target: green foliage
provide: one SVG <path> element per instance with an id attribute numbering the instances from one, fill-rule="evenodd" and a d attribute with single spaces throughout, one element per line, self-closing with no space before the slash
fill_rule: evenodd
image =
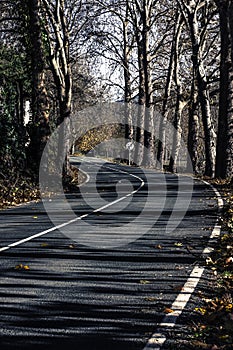
<path id="1" fill-rule="evenodd" d="M 1 79 L 5 79 L 4 78 L 13 83 L 17 80 L 23 80 L 25 81 L 25 83 L 28 78 L 28 73 L 27 64 L 25 59 L 25 55 L 18 51 L 20 49 L 12 48 L 2 44 L 1 46 L 0 44 L 0 75 Z M 28 84 L 27 83 L 27 88 L 29 88 Z"/>
<path id="2" fill-rule="evenodd" d="M 30 84 L 29 84 L 27 68 L 24 57 L 16 49 L 7 47 L 1 44 L 0 49 L 0 128 L 1 132 L 0 145 L 0 171 L 5 172 L 15 164 L 19 169 L 24 167 L 25 163 L 25 150 L 26 134 L 19 108 L 20 98 L 19 94 L 23 91 L 28 93 Z"/>

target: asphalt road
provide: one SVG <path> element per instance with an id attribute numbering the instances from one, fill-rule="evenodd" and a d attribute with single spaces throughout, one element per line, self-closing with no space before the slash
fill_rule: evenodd
<path id="1" fill-rule="evenodd" d="M 216 221 L 218 207 L 214 192 L 210 186 L 198 181 L 194 181 L 193 191 L 189 177 L 157 173 L 155 171 L 105 163 L 92 159 L 88 159 L 81 162 L 82 169 L 90 175 L 89 181 L 81 187 L 79 191 L 66 195 L 67 201 L 58 195 L 45 200 L 44 204 L 49 214 L 49 218 L 42 203 L 32 203 L 0 212 L 0 257 L 1 261 L 0 282 L 0 350 L 11 349 L 100 349 L 143 350 L 151 337 L 187 281 L 194 267 L 203 263 L 202 255 Z M 70 220 L 70 224 L 58 229 L 54 227 Z M 41 233 L 42 234 L 21 243 L 20 241 Z M 14 268 L 21 264 L 30 268 Z M 80 159 L 71 158 L 73 163 L 78 163 Z"/>

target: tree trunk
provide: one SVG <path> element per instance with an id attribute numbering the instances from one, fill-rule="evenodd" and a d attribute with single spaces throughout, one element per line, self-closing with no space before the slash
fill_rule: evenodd
<path id="1" fill-rule="evenodd" d="M 220 94 L 219 113 L 218 128 L 217 149 L 216 172 L 216 177 L 219 177 L 223 179 L 232 179 L 233 175 L 233 63 L 233 56 L 232 52 L 233 48 L 233 28 L 232 24 L 233 8 L 232 2 L 227 0 L 228 1 L 216 1 L 219 10 L 221 35 L 221 56 L 220 79 Z"/>
<path id="2" fill-rule="evenodd" d="M 129 5 L 127 0 L 126 4 L 126 8 L 125 17 L 123 23 L 123 37 L 124 43 L 123 56 L 124 78 L 125 90 L 124 88 L 125 94 L 125 104 L 126 102 L 125 111 L 125 136 L 126 142 L 129 140 L 133 140 L 134 136 L 133 120 L 132 113 L 131 103 L 132 103 L 131 79 L 130 70 L 130 64 L 131 50 L 132 50 L 130 46 L 128 34 L 129 28 Z"/>
<path id="3" fill-rule="evenodd" d="M 146 107 L 145 122 L 145 145 L 144 164 L 145 166 L 154 167 L 155 165 L 155 142 L 154 138 L 155 132 L 154 127 L 154 111 L 153 90 L 152 73 L 153 69 L 152 64 L 152 58 L 150 54 L 150 33 L 152 24 L 151 23 L 152 17 L 151 19 L 153 9 L 151 1 L 144 1 L 143 5 L 142 18 L 143 27 L 142 30 L 143 52 L 143 65 L 145 80 L 145 93 L 146 99 L 145 103 Z"/>
<path id="4" fill-rule="evenodd" d="M 136 134 L 136 146 L 135 150 L 136 156 L 136 161 L 137 165 L 141 166 L 143 162 L 143 156 L 145 137 L 145 105 L 146 101 L 145 90 L 145 77 L 143 65 L 143 44 L 142 39 L 138 30 L 137 28 L 136 38 L 137 40 L 138 59 L 139 75 L 139 102 L 138 100 L 139 105 L 138 114 L 137 119 L 138 117 L 138 124 L 137 122 L 138 128 Z"/>
<path id="5" fill-rule="evenodd" d="M 40 0 L 29 0 L 27 4 L 29 12 L 29 21 L 30 39 L 31 51 L 32 73 L 32 102 L 31 106 L 32 112 L 32 121 L 28 127 L 28 131 L 30 136 L 29 155 L 28 163 L 30 167 L 33 163 L 35 166 L 35 170 L 38 170 L 42 154 L 50 134 L 49 119 L 49 101 L 45 81 L 45 61 L 41 30 L 39 13 L 41 4 L 40 5 Z"/>
<path id="6" fill-rule="evenodd" d="M 197 110 L 198 106 L 198 93 L 195 82 L 195 78 L 193 78 L 189 110 L 189 118 L 188 139 L 188 150 L 194 174 L 198 174 L 198 162 L 199 156 L 198 152 L 199 142 L 199 136 L 200 124 L 198 112 Z M 189 163 L 188 165 L 187 169 L 188 167 L 189 169 Z M 193 74 L 195 74 L 194 71 Z"/>
<path id="7" fill-rule="evenodd" d="M 165 90 L 163 102 L 162 112 L 162 116 L 159 128 L 160 128 L 159 133 L 158 147 L 157 154 L 157 163 L 156 167 L 161 170 L 163 170 L 164 166 L 165 151 L 166 143 L 166 128 L 168 117 L 169 110 L 168 107 L 168 101 L 170 97 L 174 71 L 174 48 L 172 44 L 171 54 L 170 55 L 170 60 L 167 75 Z"/>
<path id="8" fill-rule="evenodd" d="M 171 49 L 169 65 L 167 75 L 165 90 L 162 109 L 162 116 L 160 128 L 159 132 L 159 136 L 157 156 L 157 167 L 161 170 L 163 170 L 164 166 L 165 152 L 166 142 L 166 128 L 168 117 L 169 110 L 168 105 L 169 100 L 171 96 L 171 91 L 173 79 L 174 78 L 175 62 L 176 41 L 178 30 L 179 32 L 181 17 L 182 19 L 182 14 L 177 9 L 175 25 L 174 26 L 172 46 Z"/>
<path id="9" fill-rule="evenodd" d="M 211 114 L 210 102 L 209 93 L 207 85 L 207 80 L 203 63 L 203 59 L 202 54 L 203 50 L 201 47 L 197 16 L 196 12 L 190 12 L 189 15 L 189 22 L 192 41 L 193 55 L 192 59 L 195 72 L 195 75 L 197 79 L 198 92 L 202 115 L 202 120 L 204 128 L 205 140 L 205 175 L 210 177 L 214 177 L 215 172 L 216 144 L 216 136 L 212 119 Z"/>
<path id="10" fill-rule="evenodd" d="M 136 40 L 137 44 L 138 56 L 139 78 L 139 103 L 140 107 L 139 114 L 140 119 L 139 124 L 141 129 L 137 134 L 137 141 L 142 145 L 137 147 L 136 152 L 138 152 L 138 165 L 142 165 L 152 167 L 155 165 L 154 138 L 154 118 L 152 78 L 152 59 L 150 56 L 150 43 L 149 45 L 151 26 L 152 2 L 147 0 L 143 0 L 140 5 L 140 7 L 138 2 L 135 11 L 137 14 L 135 24 Z"/>
<path id="11" fill-rule="evenodd" d="M 179 54 L 181 50 L 180 39 L 181 34 L 183 25 L 183 19 L 179 14 L 178 19 L 178 25 L 174 40 L 174 58 L 175 66 L 174 73 L 174 78 L 176 86 L 176 91 L 177 95 L 176 100 L 176 106 L 174 120 L 173 125 L 175 130 L 174 131 L 172 149 L 169 165 L 169 171 L 173 172 L 173 173 L 177 171 L 177 165 L 180 149 L 182 133 L 181 120 L 182 122 L 182 113 L 184 108 L 188 101 L 184 101 L 182 85 L 179 75 L 180 75 L 180 54 Z"/>
<path id="12" fill-rule="evenodd" d="M 205 20 L 209 10 L 209 2 L 194 1 L 186 2 L 182 0 L 177 0 L 185 18 L 187 18 L 187 23 L 189 28 L 192 46 L 192 57 L 194 73 L 194 80 L 197 84 L 198 95 L 202 114 L 202 120 L 204 128 L 205 148 L 205 176 L 214 177 L 215 171 L 216 149 L 216 134 L 214 128 L 214 124 L 211 115 L 210 101 L 205 68 L 203 63 L 206 43 L 205 39 L 205 35 L 207 28 L 207 23 Z M 199 22 L 200 12 L 204 8 L 205 10 L 202 15 L 202 20 Z"/>
<path id="13" fill-rule="evenodd" d="M 55 6 L 51 5 L 48 0 L 42 0 L 44 5 L 47 16 L 47 24 L 44 29 L 47 30 L 47 34 L 50 52 L 50 59 L 54 80 L 56 85 L 58 102 L 59 102 L 59 115 L 57 119 L 57 126 L 65 123 L 62 127 L 63 130 L 60 134 L 61 138 L 59 142 L 61 148 L 63 146 L 66 153 L 65 156 L 65 161 L 63 170 L 64 174 L 69 174 L 70 168 L 68 160 L 68 156 L 70 148 L 71 132 L 70 124 L 71 110 L 72 88 L 72 77 L 69 54 L 69 33 L 66 21 L 65 12 L 65 5 L 64 0 L 56 0 Z M 52 26 L 53 31 L 49 31 Z"/>

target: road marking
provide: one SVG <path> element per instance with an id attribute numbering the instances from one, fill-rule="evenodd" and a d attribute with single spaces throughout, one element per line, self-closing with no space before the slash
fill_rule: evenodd
<path id="1" fill-rule="evenodd" d="M 15 247 L 24 243 L 45 235 L 56 230 L 67 226 L 74 223 L 87 217 L 93 213 L 99 212 L 115 204 L 120 202 L 138 192 L 145 184 L 145 182 L 139 177 L 135 175 L 125 171 L 117 169 L 118 172 L 127 174 L 133 177 L 138 179 L 141 183 L 137 190 L 135 190 L 125 196 L 118 199 L 99 208 L 91 212 L 92 213 L 85 214 L 62 224 L 58 225 L 46 230 L 33 235 L 23 239 L 10 244 L 4 247 L 0 248 L 0 252 L 2 252 L 8 250 L 13 247 Z M 103 167 L 116 171 L 117 170 L 107 166 L 102 165 L 104 166 Z M 91 181 L 90 180 L 90 176 L 87 174 L 88 175 L 87 179 L 89 180 L 85 182 Z"/>
<path id="2" fill-rule="evenodd" d="M 163 334 L 164 328 L 174 328 L 178 318 L 182 313 L 194 291 L 204 271 L 204 267 L 195 266 L 192 271 L 187 281 L 184 285 L 181 292 L 178 295 L 171 307 L 173 313 L 165 316 L 162 321 L 158 326 L 157 332 L 153 334 L 147 343 L 143 350 L 161 350 L 161 348 L 167 339 L 165 335 Z M 44 231 L 34 235 L 13 243 L 5 247 L 0 248 L 0 252 L 5 251 L 11 248 L 22 244 L 35 238 L 39 237 L 76 222 L 88 216 L 93 213 L 98 212 L 119 202 L 138 192 L 145 184 L 143 180 L 139 177 L 135 175 L 119 169 L 117 171 L 123 173 L 127 174 L 141 181 L 141 184 L 138 189 L 133 191 L 129 194 L 95 210 L 92 212 L 81 216 L 62 224 L 56 226 Z M 212 240 L 220 237 L 221 227 L 216 223 L 214 228 L 209 239 L 208 246 Z M 223 206 L 223 201 L 218 191 L 211 185 L 205 181 L 202 182 L 206 184 L 212 188 L 216 195 L 218 202 L 218 209 L 220 210 Z M 212 252 L 213 248 L 207 246 L 203 251 L 203 255 Z M 104 167 L 116 171 L 114 168 L 102 165 Z M 90 164 L 94 162 L 89 161 Z M 91 180 L 89 176 L 88 181 Z M 89 162 L 85 160 L 87 163 Z"/>
<path id="3" fill-rule="evenodd" d="M 82 170 L 81 171 L 82 173 L 86 175 L 86 180 L 77 186 L 80 187 L 84 185 L 90 181 L 90 177 L 88 173 Z"/>
<path id="4" fill-rule="evenodd" d="M 191 272 L 187 281 L 184 285 L 181 292 L 178 295 L 171 307 L 173 313 L 166 315 L 158 326 L 157 331 L 151 336 L 143 350 L 161 350 L 162 347 L 167 339 L 164 333 L 165 330 L 174 328 L 176 324 L 178 318 L 182 313 L 187 304 L 191 297 L 196 287 L 200 280 L 205 269 L 204 267 L 195 266 Z M 203 250 L 202 254 L 207 255 L 215 249 L 209 246 L 212 241 L 217 239 L 220 235 L 221 231 L 221 226 L 218 225 L 218 218 L 211 234 L 208 242 L 208 246 Z M 218 213 L 222 209 L 224 204 L 220 194 L 217 189 L 206 181 L 201 181 L 211 187 L 215 194 L 217 198 L 218 208 Z"/>
<path id="5" fill-rule="evenodd" d="M 212 185 L 205 181 L 202 182 L 210 186 L 215 193 L 215 194 L 217 198 L 218 207 L 218 211 L 219 211 L 223 208 L 224 204 L 223 200 L 220 194 L 216 188 Z M 216 224 L 211 234 L 209 242 L 217 239 L 220 235 L 221 230 L 221 226 Z M 203 254 L 209 254 L 213 252 L 214 248 L 210 247 L 206 247 L 203 252 Z"/>

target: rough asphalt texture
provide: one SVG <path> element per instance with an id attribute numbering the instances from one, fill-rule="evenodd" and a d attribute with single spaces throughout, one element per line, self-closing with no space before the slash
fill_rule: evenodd
<path id="1" fill-rule="evenodd" d="M 87 244 L 79 244 L 78 240 L 72 240 L 58 230 L 0 253 L 1 264 L 0 295 L 0 349 L 78 349 L 101 349 L 142 350 L 164 315 L 165 309 L 170 307 L 189 275 L 195 264 L 203 264 L 201 254 L 208 241 L 217 216 L 217 202 L 210 187 L 196 180 L 190 205 L 185 216 L 175 231 L 169 234 L 165 231 L 177 194 L 178 185 L 177 176 L 165 174 L 166 192 L 166 201 L 165 206 L 154 223 L 164 192 L 164 186 L 160 186 L 161 174 L 151 171 L 144 172 L 139 169 L 110 164 L 110 168 L 103 168 L 99 171 L 97 180 L 91 175 L 95 173 L 95 164 L 83 161 L 82 166 L 90 175 L 90 180 L 79 193 L 67 194 L 67 199 L 78 216 L 91 211 L 98 206 L 98 198 L 94 190 L 97 186 L 101 201 L 108 203 L 127 193 L 130 181 L 131 187 L 136 188 L 141 184 L 137 178 L 115 171 L 120 170 L 134 174 L 144 179 L 146 184 L 141 190 L 128 199 L 128 205 L 121 212 L 119 202 L 116 213 L 112 210 L 95 213 L 76 223 L 75 229 L 85 235 Z M 53 226 L 44 209 L 42 203 L 31 203 L 0 212 L 0 247 L 4 246 L 47 229 Z M 124 232 L 130 236 L 136 232 L 139 237 L 127 244 L 106 248 L 97 247 L 98 235 L 95 230 L 108 227 L 115 230 L 138 217 L 148 196 L 149 186 L 152 199 L 147 210 L 131 232 Z M 140 236 L 140 231 L 149 221 L 152 225 L 149 231 Z M 29 270 L 14 269 L 17 264 L 29 265 Z M 115 185 L 122 181 L 119 194 Z M 182 189 L 185 198 L 185 176 Z M 60 201 L 55 196 L 51 201 Z M 60 217 L 62 222 L 64 213 Z"/>

